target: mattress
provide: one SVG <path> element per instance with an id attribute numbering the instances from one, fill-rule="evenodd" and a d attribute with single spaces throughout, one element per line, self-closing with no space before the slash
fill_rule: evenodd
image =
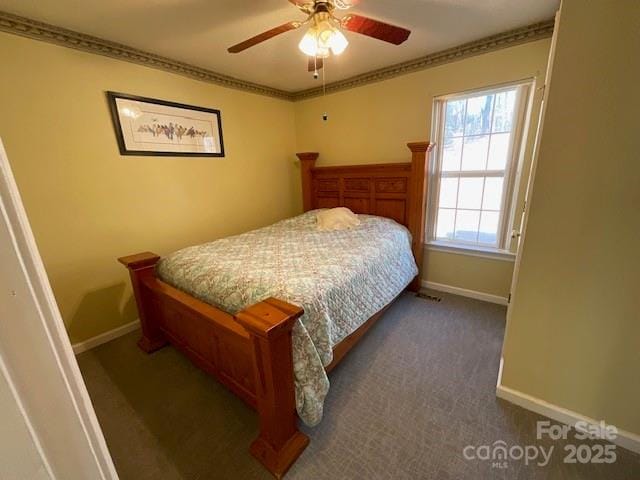
<path id="1" fill-rule="evenodd" d="M 311 211 L 257 230 L 180 250 L 162 259 L 157 266 L 157 276 L 167 283 L 197 298 L 232 314 L 269 297 L 275 297 L 304 308 L 304 312 L 293 329 L 293 356 L 297 411 L 301 419 L 309 426 L 316 425 L 322 417 L 324 399 L 329 389 L 329 381 L 324 367 L 332 362 L 333 347 L 394 299 L 418 273 L 411 249 L 411 235 L 405 227 L 387 218 L 359 214 L 360 225 L 349 230 L 319 231 L 316 227 L 316 211 Z"/>

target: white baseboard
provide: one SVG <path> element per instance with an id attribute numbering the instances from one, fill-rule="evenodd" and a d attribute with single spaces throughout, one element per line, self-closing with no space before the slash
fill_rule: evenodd
<path id="1" fill-rule="evenodd" d="M 566 409 L 529 395 L 502 385 L 498 385 L 496 391 L 497 397 L 510 402 L 526 409 L 573 427 L 579 421 L 595 425 L 600 424 L 597 420 Z M 640 435 L 620 429 L 618 428 L 617 438 L 611 442 L 633 452 L 640 453 Z"/>
<path id="2" fill-rule="evenodd" d="M 449 285 L 424 280 L 420 283 L 423 287 L 438 291 L 454 294 L 480 300 L 501 305 L 508 305 L 508 298 L 499 296 L 478 291 L 466 289 Z"/>
<path id="3" fill-rule="evenodd" d="M 134 321 L 116 328 L 84 341 L 72 345 L 74 354 L 78 354 L 96 347 L 133 331 L 140 327 L 140 323 L 139 319 L 134 320 Z"/>

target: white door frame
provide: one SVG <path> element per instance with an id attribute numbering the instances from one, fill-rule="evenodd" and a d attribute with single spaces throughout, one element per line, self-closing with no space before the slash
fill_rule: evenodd
<path id="1" fill-rule="evenodd" d="M 538 125 L 532 155 L 532 159 L 525 197 L 524 209 L 521 221 L 518 239 L 518 244 L 512 277 L 506 316 L 506 324 L 507 328 L 510 322 L 513 306 L 515 299 L 515 294 L 523 251 L 524 243 L 530 208 L 530 202 L 534 184 L 539 152 L 539 147 L 544 125 L 544 121 L 548 100 L 548 94 L 556 48 L 558 27 L 559 25 L 561 9 L 559 9 L 555 15 L 554 27 L 545 77 L 544 90 L 542 97 L 542 104 L 538 120 Z M 508 329 L 505 329 L 505 335 L 503 343 L 497 382 L 497 388 L 502 387 L 502 375 L 504 364 L 504 346 Z"/>
<path id="2" fill-rule="evenodd" d="M 0 366 L 8 382 L 48 474 L 53 478 L 68 480 L 117 480 L 117 475 L 84 383 L 34 239 L 3 145 L 0 140 Z"/>

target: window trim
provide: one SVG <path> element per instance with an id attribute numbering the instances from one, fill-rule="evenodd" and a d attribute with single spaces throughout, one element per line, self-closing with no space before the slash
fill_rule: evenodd
<path id="1" fill-rule="evenodd" d="M 516 202 L 526 144 L 527 128 L 529 124 L 535 83 L 534 77 L 505 83 L 434 97 L 432 116 L 432 137 L 435 141 L 434 155 L 429 167 L 429 192 L 427 200 L 427 225 L 425 234 L 426 244 L 439 248 L 449 248 L 453 254 L 456 249 L 462 251 L 476 251 L 484 253 L 494 252 L 498 256 L 512 251 L 512 239 L 517 207 Z M 518 88 L 514 126 L 512 130 L 513 137 L 508 154 L 509 159 L 504 171 L 505 183 L 501 203 L 497 246 L 461 240 L 445 240 L 435 238 L 438 201 L 439 196 L 442 158 L 442 151 L 440 147 L 444 126 L 445 103 L 452 99 L 467 99 L 481 94 L 493 94 L 513 89 Z M 502 169 L 498 171 L 481 171 L 483 176 L 494 176 L 502 173 Z M 455 177 L 473 176 L 466 172 Z"/>
<path id="2" fill-rule="evenodd" d="M 453 244 L 449 242 L 439 240 L 437 241 L 431 241 L 425 244 L 425 249 L 429 251 L 441 252 L 489 259 L 494 260 L 500 260 L 510 262 L 514 262 L 516 257 L 515 253 L 508 250 L 504 250 L 491 247 L 487 247 L 471 245 L 465 245 Z"/>

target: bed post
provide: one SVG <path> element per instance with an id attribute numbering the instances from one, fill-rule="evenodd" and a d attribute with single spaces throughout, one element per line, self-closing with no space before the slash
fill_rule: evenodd
<path id="1" fill-rule="evenodd" d="M 423 266 L 424 234 L 425 227 L 426 201 L 428 172 L 428 154 L 434 146 L 428 142 L 415 142 L 406 144 L 412 153 L 410 185 L 410 198 L 408 227 L 412 235 L 412 249 L 419 271 L 418 275 L 414 279 L 409 286 L 409 290 L 416 292 L 420 291 Z"/>
<path id="2" fill-rule="evenodd" d="M 251 444 L 250 451 L 276 478 L 281 478 L 310 442 L 308 437 L 297 429 L 297 417 L 295 407 L 295 392 L 293 372 L 292 345 L 292 330 L 297 320 L 303 313 L 303 309 L 274 298 L 269 298 L 236 314 L 235 319 L 249 332 L 254 351 L 256 382 L 256 405 L 259 416 L 260 430 L 258 438 Z"/>
<path id="3" fill-rule="evenodd" d="M 313 203 L 313 193 L 312 170 L 315 166 L 315 163 L 320 154 L 316 152 L 304 152 L 296 154 L 300 161 L 301 165 L 302 190 L 303 200 L 303 211 L 306 212 L 314 208 Z"/>
<path id="4" fill-rule="evenodd" d="M 145 278 L 154 276 L 154 268 L 160 257 L 150 252 L 145 252 L 138 254 L 119 258 L 118 261 L 127 267 L 129 271 L 141 325 L 142 332 L 142 336 L 138 342 L 138 346 L 148 354 L 163 347 L 168 343 L 161 331 L 154 323 L 152 306 L 144 289 L 142 283 Z"/>

